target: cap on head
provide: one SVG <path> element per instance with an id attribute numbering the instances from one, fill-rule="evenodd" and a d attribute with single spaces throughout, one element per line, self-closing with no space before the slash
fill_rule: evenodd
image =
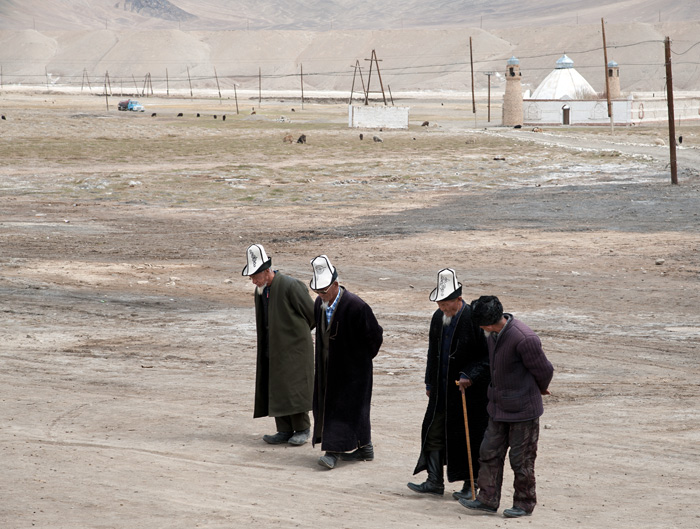
<path id="1" fill-rule="evenodd" d="M 478 299 L 471 302 L 472 320 L 477 326 L 486 326 L 493 325 L 501 321 L 503 314 L 503 307 L 497 296 L 482 296 Z"/>
<path id="2" fill-rule="evenodd" d="M 462 284 L 457 281 L 456 273 L 453 269 L 445 268 L 438 272 L 437 277 L 437 286 L 429 295 L 429 300 L 434 302 L 455 299 L 462 295 Z"/>
<path id="3" fill-rule="evenodd" d="M 326 255 L 320 255 L 311 260 L 313 276 L 309 283 L 311 290 L 322 290 L 328 287 L 337 279 L 338 275 L 336 270 Z"/>
<path id="4" fill-rule="evenodd" d="M 247 263 L 242 272 L 243 277 L 253 275 L 271 267 L 271 258 L 268 257 L 262 245 L 257 244 L 253 244 L 246 249 Z"/>

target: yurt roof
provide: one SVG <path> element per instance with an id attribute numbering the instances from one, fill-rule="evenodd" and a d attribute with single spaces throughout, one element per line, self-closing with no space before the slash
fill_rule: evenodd
<path id="1" fill-rule="evenodd" d="M 582 99 L 596 96 L 596 92 L 586 80 L 573 66 L 573 60 L 564 54 L 557 62 L 557 66 L 540 84 L 531 95 L 531 99 Z"/>

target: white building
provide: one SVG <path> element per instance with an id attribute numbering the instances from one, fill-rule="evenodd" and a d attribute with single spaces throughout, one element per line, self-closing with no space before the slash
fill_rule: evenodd
<path id="1" fill-rule="evenodd" d="M 523 124 L 528 126 L 557 125 L 605 125 L 610 123 L 605 95 L 598 95 L 585 78 L 573 68 L 573 60 L 564 54 L 556 63 L 556 68 L 545 78 L 531 95 L 523 99 Z M 617 86 L 611 86 L 611 96 L 616 93 L 617 97 L 611 100 L 613 121 L 615 125 L 638 125 L 646 123 L 665 122 L 669 118 L 666 97 L 650 98 L 641 98 L 630 95 L 622 98 L 619 94 L 619 66 L 613 60 L 608 63 L 608 75 L 615 75 Z M 700 98 L 674 98 L 674 114 L 676 119 L 689 120 L 700 120 Z"/>

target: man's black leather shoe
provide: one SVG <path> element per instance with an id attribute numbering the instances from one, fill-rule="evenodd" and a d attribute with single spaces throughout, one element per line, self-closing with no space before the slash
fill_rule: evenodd
<path id="1" fill-rule="evenodd" d="M 374 458 L 373 444 L 369 443 L 369 444 L 359 448 L 349 453 L 343 453 L 339 455 L 343 461 L 372 461 Z"/>
<path id="2" fill-rule="evenodd" d="M 484 504 L 478 500 L 468 500 L 460 499 L 459 501 L 460 505 L 472 510 L 477 510 L 490 513 L 496 513 L 497 509 Z"/>
<path id="3" fill-rule="evenodd" d="M 337 454 L 331 452 L 327 452 L 319 458 L 318 463 L 322 466 L 328 469 L 332 469 L 335 468 L 338 459 Z"/>
<path id="4" fill-rule="evenodd" d="M 280 444 L 287 443 L 293 435 L 293 432 L 278 432 L 273 435 L 264 435 L 263 438 L 264 441 L 269 444 Z"/>
<path id="5" fill-rule="evenodd" d="M 516 518 L 524 516 L 528 516 L 532 514 L 519 507 L 514 507 L 504 510 L 503 513 L 504 516 L 510 518 Z"/>
<path id="6" fill-rule="evenodd" d="M 429 480 L 425 482 L 420 484 L 410 483 L 407 484 L 408 488 L 415 492 L 422 493 L 427 493 L 437 495 L 444 495 L 444 485 L 438 485 L 431 483 Z"/>

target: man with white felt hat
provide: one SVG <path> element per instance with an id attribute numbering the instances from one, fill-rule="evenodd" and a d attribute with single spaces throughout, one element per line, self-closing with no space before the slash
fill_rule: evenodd
<path id="1" fill-rule="evenodd" d="M 310 420 L 308 411 L 312 408 L 313 385 L 313 344 L 310 330 L 314 327 L 313 304 L 306 286 L 300 281 L 272 269 L 270 260 L 261 244 L 253 244 L 246 249 L 247 263 L 242 272 L 242 276 L 249 276 L 257 288 L 254 295 L 257 336 L 257 358 L 254 418 L 268 416 L 275 418 L 277 433 L 263 436 L 263 440 L 270 444 L 289 444 L 295 446 L 303 445 L 310 437 Z"/>
<path id="2" fill-rule="evenodd" d="M 453 492 L 454 499 L 471 498 L 473 480 L 477 477 L 479 448 L 488 422 L 487 405 L 487 390 L 490 380 L 488 353 L 484 332 L 472 321 L 470 305 L 462 300 L 462 284 L 458 282 L 456 272 L 450 268 L 444 268 L 437 273 L 437 285 L 429 295 L 429 300 L 436 303 L 438 307 L 433 314 L 430 325 L 425 382 L 428 404 L 422 425 L 421 450 L 414 474 L 427 469 L 428 477 L 424 484 L 408 483 L 410 489 L 418 493 L 437 495 L 444 495 L 444 467 L 446 467 L 448 482 L 465 481 L 462 490 Z M 463 412 L 462 394 L 468 410 L 468 421 Z M 469 436 L 471 451 L 467 445 L 467 431 Z"/>
<path id="3" fill-rule="evenodd" d="M 339 459 L 346 461 L 370 461 L 374 459 L 374 450 L 371 439 L 370 411 L 373 377 L 373 358 L 377 355 L 383 340 L 383 331 L 369 305 L 356 295 L 339 285 L 337 271 L 326 255 L 319 255 L 311 261 L 313 275 L 309 286 L 318 296 L 314 305 L 314 315 L 316 327 L 314 395 L 313 400 L 314 426 L 312 440 L 313 445 L 320 443 L 325 453 L 317 462 L 324 468 L 334 469 Z"/>

